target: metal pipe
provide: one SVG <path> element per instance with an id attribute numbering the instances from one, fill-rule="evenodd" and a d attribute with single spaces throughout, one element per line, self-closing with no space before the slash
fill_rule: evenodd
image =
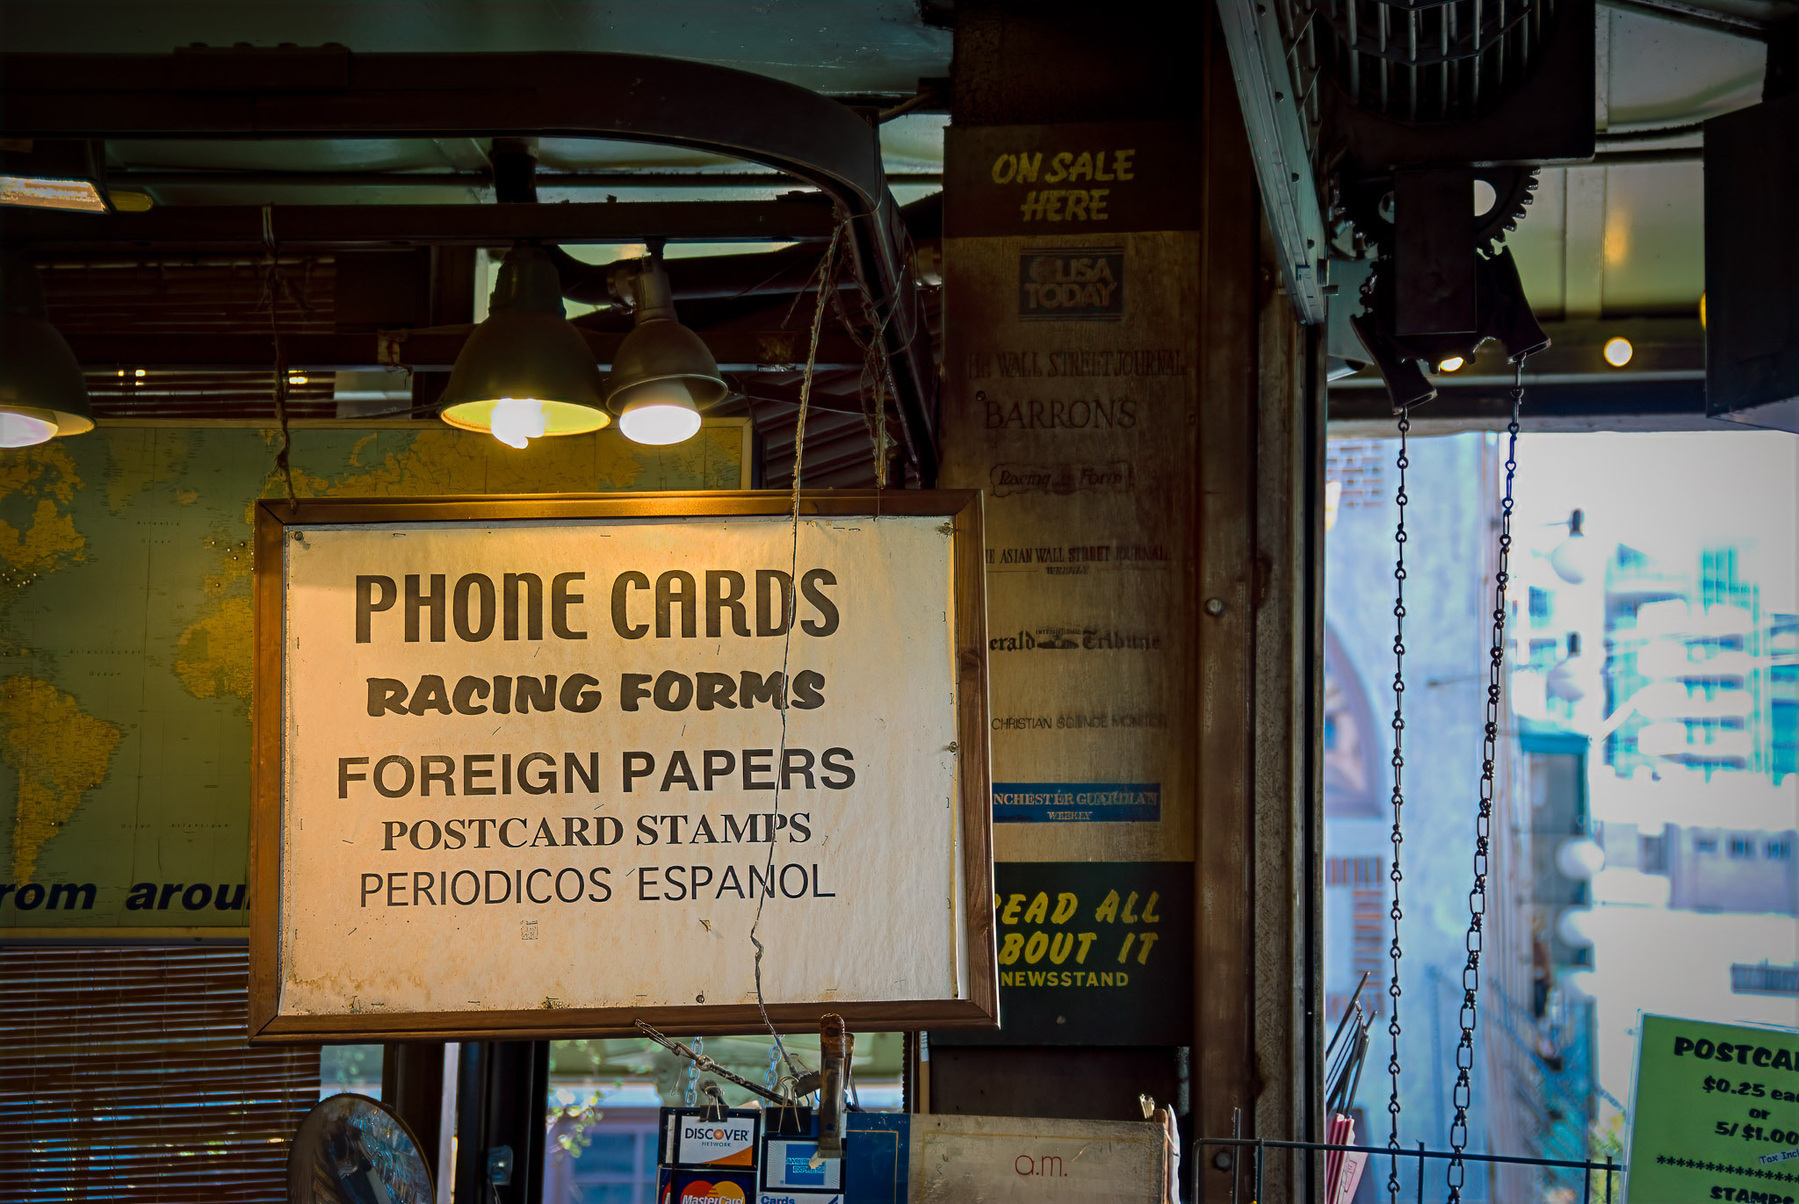
<path id="1" fill-rule="evenodd" d="M 1615 1174 L 1625 1169 L 1609 1159 L 1604 1163 L 1510 1155 L 1463 1153 L 1427 1149 L 1420 1140 L 1418 1151 L 1406 1153 L 1407 1158 L 1475 1161 L 1572 1169 L 1591 1169 Z M 1310 1142 L 1280 1139 L 1236 1137 L 1232 1138 L 1195 1138 L 1193 1147 L 1228 1146 L 1232 1147 L 1263 1146 L 1272 1149 L 1286 1149 L 1314 1151 L 1356 1152 L 1387 1156 L 1393 1154 L 1390 1148 L 1354 1144 Z"/>
<path id="2" fill-rule="evenodd" d="M 1598 0 L 1606 7 L 1643 14 L 1727 35 L 1765 42 L 1769 39 L 1770 29 L 1767 23 L 1752 18 L 1724 12 L 1681 0 Z"/>
<path id="3" fill-rule="evenodd" d="M 108 171 L 107 186 L 131 189 L 234 186 L 299 187 L 360 187 L 403 188 L 426 187 L 490 189 L 494 186 L 491 172 L 280 172 L 147 169 Z M 813 191 L 815 184 L 786 174 L 767 172 L 664 172 L 594 171 L 590 172 L 539 172 L 536 177 L 539 188 L 566 189 L 644 188 L 667 189 L 760 188 Z M 941 186 L 943 176 L 938 172 L 896 172 L 886 175 L 890 186 Z"/>
<path id="4" fill-rule="evenodd" d="M 781 1106 L 791 1106 L 793 1102 L 724 1067 L 703 1053 L 696 1052 L 684 1043 L 666 1036 L 644 1021 L 638 1019 L 637 1027 L 650 1039 L 679 1056 L 689 1059 L 699 1069 L 712 1073 L 764 1099 Z"/>

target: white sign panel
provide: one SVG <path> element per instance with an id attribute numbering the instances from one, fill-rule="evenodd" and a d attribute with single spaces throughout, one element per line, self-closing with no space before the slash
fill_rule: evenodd
<path id="1" fill-rule="evenodd" d="M 389 504 L 263 506 L 259 561 L 259 669 L 280 679 L 258 683 L 259 764 L 257 969 L 260 1033 L 598 1031 L 644 1019 L 709 1026 L 759 1020 L 753 928 L 762 945 L 761 997 L 777 1020 L 814 1023 L 821 1009 L 892 1020 L 978 1021 L 991 1017 L 990 854 L 986 846 L 984 664 L 980 664 L 978 500 L 935 494 L 935 513 L 783 515 L 787 494 L 554 504 L 543 517 L 491 517 L 532 503 L 488 504 L 466 519 Z"/>

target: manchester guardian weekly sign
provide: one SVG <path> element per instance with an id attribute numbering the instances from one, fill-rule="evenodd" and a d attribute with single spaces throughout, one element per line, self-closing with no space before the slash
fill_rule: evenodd
<path id="1" fill-rule="evenodd" d="M 499 500 L 262 502 L 257 514 L 256 814 L 253 835 L 252 1033 L 255 1037 L 521 1035 L 627 1031 L 638 1017 L 680 1029 L 760 1024 L 752 925 L 762 945 L 762 999 L 776 1024 L 811 1025 L 827 1009 L 859 1025 L 991 1024 L 996 1010 L 979 497 L 976 493 L 808 494 L 796 527 L 788 494 L 620 495 Z"/>

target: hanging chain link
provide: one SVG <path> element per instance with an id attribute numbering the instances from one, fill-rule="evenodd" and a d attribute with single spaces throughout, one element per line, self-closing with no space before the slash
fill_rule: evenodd
<path id="1" fill-rule="evenodd" d="M 1395 619 L 1393 649 L 1396 664 L 1392 687 L 1394 698 L 1392 768 L 1393 772 L 1391 845 L 1392 935 L 1389 951 L 1392 970 L 1388 991 L 1390 997 L 1388 1031 L 1392 1042 L 1388 1068 L 1391 1086 L 1388 1108 L 1390 1118 L 1389 1151 L 1393 1151 L 1387 1185 L 1390 1199 L 1396 1200 L 1400 1187 L 1398 1168 L 1401 1066 L 1399 1004 L 1401 995 L 1400 968 L 1401 957 L 1400 924 L 1403 914 L 1400 901 L 1403 792 L 1404 671 L 1405 565 L 1407 489 L 1409 410 L 1401 408 L 1398 419 L 1399 447 L 1397 458 L 1397 486 L 1395 496 L 1398 513 L 1395 535 L 1396 555 L 1394 573 L 1396 589 L 1393 613 Z"/>
<path id="2" fill-rule="evenodd" d="M 1460 1041 L 1456 1052 L 1457 1078 L 1452 1094 L 1454 1117 L 1450 1129 L 1451 1158 L 1447 1167 L 1448 1203 L 1459 1204 L 1466 1174 L 1462 1156 L 1468 1141 L 1467 1113 L 1470 1106 L 1479 977 L 1489 864 L 1491 817 L 1493 808 L 1503 685 L 1511 529 L 1514 505 L 1513 492 L 1523 390 L 1523 357 L 1516 362 L 1508 435 L 1508 445 L 1494 582 L 1494 604 L 1485 715 L 1482 772 L 1480 780 L 1472 886 L 1469 898 L 1470 919 L 1467 934 L 1467 957 L 1463 975 L 1464 997 L 1460 1012 Z"/>
<path id="3" fill-rule="evenodd" d="M 769 1061 L 764 1078 L 764 1085 L 773 1090 L 777 1084 L 782 1051 L 779 1045 L 771 1043 L 769 1054 Z"/>
<path id="4" fill-rule="evenodd" d="M 684 1102 L 687 1107 L 695 1107 L 697 1099 L 698 1063 L 690 1060 L 686 1074 L 686 1083 L 684 1095 Z M 704 1037 L 695 1037 L 689 1045 L 696 1055 L 704 1052 Z"/>

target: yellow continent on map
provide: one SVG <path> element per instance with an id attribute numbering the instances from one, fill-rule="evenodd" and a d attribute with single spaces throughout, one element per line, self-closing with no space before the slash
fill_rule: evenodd
<path id="1" fill-rule="evenodd" d="M 71 506 L 75 491 L 83 486 L 67 450 L 54 442 L 31 448 L 8 452 L 0 460 L 0 498 L 16 494 L 35 499 L 28 522 L 19 526 L 0 518 L 0 586 L 12 587 L 0 594 L 0 611 L 17 590 L 68 560 L 81 558 L 85 541 L 74 524 Z"/>
<path id="2" fill-rule="evenodd" d="M 0 760 L 17 772 L 19 785 L 12 841 L 14 882 L 30 881 L 40 851 L 74 814 L 84 794 L 103 782 L 122 733 L 120 727 L 82 712 L 73 697 L 34 677 L 17 675 L 0 682 Z"/>
<path id="3" fill-rule="evenodd" d="M 550 439 L 533 444 L 525 461 L 500 445 L 449 429 L 406 432 L 404 448 L 384 451 L 380 433 L 365 434 L 352 449 L 349 472 L 325 478 L 296 463 L 292 474 L 295 497 L 408 497 L 467 494 L 591 492 L 667 486 L 666 480 L 644 481 L 647 466 L 643 454 L 616 440 Z M 251 696 L 252 610 L 248 589 L 251 564 L 248 540 L 231 544 L 209 539 L 207 546 L 218 558 L 218 569 L 202 583 L 210 606 L 181 634 L 174 669 L 185 687 L 197 698 L 230 697 L 248 705 Z M 707 459 L 739 460 L 736 429 L 713 427 L 688 444 L 660 452 L 683 485 L 705 478 Z M 287 482 L 271 473 L 262 496 L 281 496 Z M 381 462 L 365 468 L 362 457 L 373 450 Z M 245 507 L 245 524 L 253 522 L 253 500 Z"/>
<path id="4" fill-rule="evenodd" d="M 98 906 L 22 913 L 11 894 L 0 908 L 0 926 L 167 923 L 162 911 L 132 911 L 125 898 L 141 879 L 238 881 L 248 827 L 248 717 L 254 666 L 251 533 L 257 497 L 283 496 L 290 485 L 275 463 L 281 432 L 210 427 L 187 430 L 107 426 L 84 437 L 0 452 L 0 667 L 0 839 L 11 838 L 10 857 L 0 855 L 15 884 L 34 878 L 96 882 Z M 744 425 L 726 420 L 676 448 L 636 448 L 613 432 L 535 442 L 522 453 L 481 436 L 440 427 L 295 429 L 291 434 L 292 488 L 296 497 L 411 497 L 742 488 L 747 450 Z M 241 924 L 235 913 L 209 911 L 187 923 Z"/>

